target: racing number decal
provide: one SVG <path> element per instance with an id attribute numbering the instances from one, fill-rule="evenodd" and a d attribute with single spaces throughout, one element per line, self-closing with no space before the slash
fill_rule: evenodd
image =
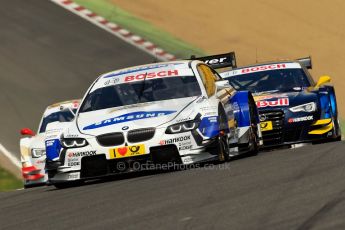
<path id="1" fill-rule="evenodd" d="M 145 150 L 145 145 L 143 144 L 139 144 L 141 145 L 126 146 L 115 148 L 109 150 L 110 158 L 111 159 L 119 158 L 130 157 L 140 155 L 142 155 L 146 153 Z"/>

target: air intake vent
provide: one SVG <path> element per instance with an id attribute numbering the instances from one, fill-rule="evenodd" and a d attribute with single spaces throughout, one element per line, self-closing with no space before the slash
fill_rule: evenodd
<path id="1" fill-rule="evenodd" d="M 115 133 L 110 133 L 97 136 L 97 140 L 100 145 L 107 147 L 111 146 L 115 146 L 120 145 L 124 143 L 124 138 L 123 133 L 119 132 Z"/>
<path id="2" fill-rule="evenodd" d="M 144 128 L 142 129 L 138 129 L 129 131 L 127 135 L 127 137 L 128 141 L 133 143 L 138 142 L 146 141 L 152 139 L 155 133 L 155 128 Z"/>
<path id="3" fill-rule="evenodd" d="M 272 123 L 273 129 L 269 131 L 262 132 L 264 145 L 268 146 L 271 145 L 275 145 L 283 143 L 283 130 L 284 112 L 281 110 L 266 110 L 264 111 L 259 111 L 260 116 L 261 116 L 265 117 L 265 121 L 271 121 Z"/>

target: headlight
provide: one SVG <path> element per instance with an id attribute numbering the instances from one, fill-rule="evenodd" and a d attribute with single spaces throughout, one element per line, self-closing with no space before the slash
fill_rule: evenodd
<path id="1" fill-rule="evenodd" d="M 46 155 L 45 149 L 32 149 L 31 151 L 33 159 L 34 158 L 38 158 L 42 156 Z"/>
<path id="2" fill-rule="evenodd" d="M 168 127 L 165 133 L 168 134 L 172 134 L 185 132 L 193 130 L 197 128 L 199 124 L 199 122 L 195 121 L 186 121 L 188 122 L 184 122 L 168 126 Z"/>
<path id="3" fill-rule="evenodd" d="M 83 147 L 88 145 L 88 143 L 85 139 L 81 138 L 65 138 L 61 139 L 61 144 L 63 148 L 78 148 Z"/>
<path id="4" fill-rule="evenodd" d="M 297 106 L 293 107 L 289 109 L 292 112 L 314 112 L 316 109 L 316 104 L 315 102 L 312 102 L 304 104 Z"/>

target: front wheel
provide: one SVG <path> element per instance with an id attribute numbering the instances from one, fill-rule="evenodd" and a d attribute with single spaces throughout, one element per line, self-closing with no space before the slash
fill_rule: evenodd
<path id="1" fill-rule="evenodd" d="M 230 151 L 229 147 L 227 129 L 228 131 L 227 124 L 227 120 L 225 117 L 225 113 L 223 109 L 220 109 L 219 114 L 219 130 L 217 150 L 218 154 L 218 160 L 221 162 L 225 162 L 230 160 Z"/>
<path id="2" fill-rule="evenodd" d="M 258 136 L 259 130 L 259 125 L 257 121 L 257 114 L 258 114 L 254 100 L 251 96 L 249 99 L 249 107 L 250 117 L 249 144 L 250 149 L 249 150 L 248 154 L 251 155 L 257 155 L 258 153 L 258 146 L 259 134 Z"/>

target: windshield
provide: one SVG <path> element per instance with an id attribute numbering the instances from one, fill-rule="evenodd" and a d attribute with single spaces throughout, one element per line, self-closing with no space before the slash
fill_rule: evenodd
<path id="1" fill-rule="evenodd" d="M 66 110 L 59 111 L 51 114 L 43 118 L 43 120 L 39 130 L 39 133 L 44 133 L 46 130 L 47 125 L 50 123 L 58 121 L 61 122 L 68 122 L 73 120 L 75 112 L 76 114 L 76 109 L 72 109 L 73 113 L 69 110 L 66 109 Z"/>
<path id="2" fill-rule="evenodd" d="M 138 81 L 127 83 L 117 84 L 105 87 L 99 88 L 87 95 L 81 107 L 80 112 L 85 112 L 98 110 L 146 102 L 150 102 L 196 96 L 201 95 L 201 90 L 195 76 L 180 76 L 178 77 L 171 77 L 151 79 L 147 79 L 144 81 Z"/>
<path id="3" fill-rule="evenodd" d="M 302 90 L 303 88 L 311 86 L 311 83 L 302 68 L 290 69 L 271 70 L 251 73 L 233 76 L 228 78 L 230 84 L 237 90 L 246 90 L 250 91 L 254 93 L 265 92 L 285 92 L 295 90 Z"/>

